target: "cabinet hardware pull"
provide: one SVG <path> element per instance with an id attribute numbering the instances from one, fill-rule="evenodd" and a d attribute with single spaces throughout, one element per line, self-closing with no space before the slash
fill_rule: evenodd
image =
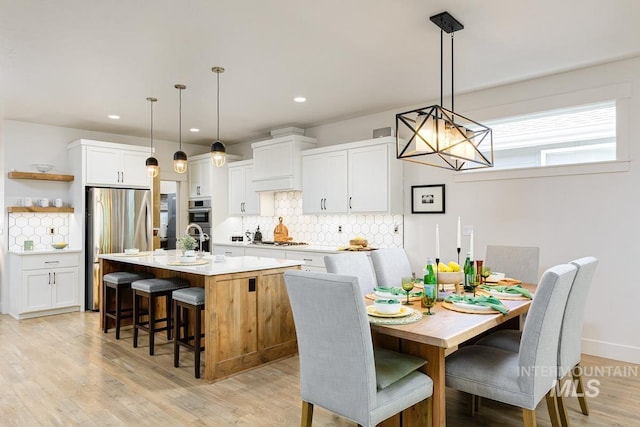
<path id="1" fill-rule="evenodd" d="M 303 258 L 303 261 L 311 262 L 314 260 L 311 259 Z"/>
<path id="2" fill-rule="evenodd" d="M 224 253 L 227 255 L 232 255 L 232 252 L 230 251 L 225 251 Z"/>
<path id="3" fill-rule="evenodd" d="M 124 183 L 124 171 L 122 171 L 121 174 L 121 182 Z"/>
<path id="4" fill-rule="evenodd" d="M 53 284 L 56 284 L 56 274 L 54 271 L 53 276 Z"/>
<path id="5" fill-rule="evenodd" d="M 248 291 L 251 292 L 255 292 L 256 290 L 256 278 L 249 278 L 248 285 Z"/>
<path id="6" fill-rule="evenodd" d="M 352 197 L 349 197 L 349 209 L 352 209 L 352 205 L 351 200 L 352 202 Z"/>
<path id="7" fill-rule="evenodd" d="M 46 261 L 43 263 L 48 264 L 55 264 L 60 262 L 57 260 L 53 261 Z"/>
<path id="8" fill-rule="evenodd" d="M 323 200 L 321 197 L 320 202 L 320 209 L 323 210 Z"/>
<path id="9" fill-rule="evenodd" d="M 48 275 L 49 277 L 48 284 L 51 285 L 51 274 L 49 271 Z"/>

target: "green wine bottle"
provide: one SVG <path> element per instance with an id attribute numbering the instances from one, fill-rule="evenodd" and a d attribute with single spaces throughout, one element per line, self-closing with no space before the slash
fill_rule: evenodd
<path id="1" fill-rule="evenodd" d="M 426 270 L 425 268 L 424 284 L 435 284 L 437 283 L 436 279 L 435 268 L 434 263 L 432 258 L 428 258 L 427 261 Z"/>
<path id="2" fill-rule="evenodd" d="M 472 284 L 474 279 L 474 272 L 472 260 L 470 258 L 470 252 L 467 252 L 465 261 L 463 269 L 464 275 L 464 292 L 472 292 L 473 290 Z"/>

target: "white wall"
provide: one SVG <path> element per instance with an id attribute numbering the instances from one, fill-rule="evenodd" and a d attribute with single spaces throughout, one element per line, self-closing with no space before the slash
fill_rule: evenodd
<path id="1" fill-rule="evenodd" d="M 30 164 L 37 163 L 47 163 L 56 166 L 53 172 L 66 173 L 72 169 L 67 160 L 67 144 L 78 139 L 88 139 L 136 145 L 149 146 L 149 139 L 122 135 L 96 132 L 7 120 L 0 121 L 0 187 L 2 191 L 0 198 L 0 207 L 3 211 L 0 226 L 4 231 L 0 235 L 2 246 L 0 250 L 0 312 L 5 313 L 8 308 L 8 292 L 6 268 L 2 268 L 2 260 L 6 253 L 8 244 L 6 230 L 8 216 L 5 206 L 16 205 L 20 199 L 27 196 L 33 198 L 46 197 L 50 199 L 61 198 L 67 202 L 70 198 L 69 194 L 70 184 L 58 182 L 5 179 L 7 172 L 14 170 L 21 171 L 36 171 Z M 173 172 L 173 154 L 178 148 L 178 142 L 154 140 L 155 156 L 159 162 L 163 179 L 187 179 Z M 187 144 L 183 144 L 183 150 L 190 156 L 207 152 L 209 147 Z M 186 226 L 187 215 L 186 214 L 188 193 L 186 184 L 181 192 L 183 199 L 180 206 L 183 211 L 180 227 Z"/>
<path id="2" fill-rule="evenodd" d="M 427 257 L 434 255 L 435 224 L 440 225 L 441 256 L 444 260 L 455 259 L 455 234 L 457 217 L 461 215 L 463 224 L 474 225 L 476 259 L 482 259 L 487 244 L 526 245 L 539 246 L 541 251 L 540 272 L 551 266 L 591 254 L 600 261 L 586 308 L 583 336 L 583 352 L 640 364 L 640 335 L 637 331 L 637 305 L 640 300 L 640 276 L 633 274 L 635 263 L 640 257 L 640 226 L 637 218 L 640 207 L 640 173 L 634 161 L 640 153 L 640 142 L 632 124 L 628 129 L 618 129 L 624 155 L 628 147 L 629 168 L 626 172 L 468 182 L 456 182 L 454 172 L 406 162 L 404 166 L 404 188 L 397 188 L 405 194 L 405 248 L 410 256 L 413 269 L 417 271 L 424 266 Z M 630 86 L 629 115 L 633 125 L 640 116 L 640 97 L 632 92 L 640 86 L 640 58 L 625 60 L 467 94 L 456 96 L 456 112 L 480 120 L 522 112 L 532 105 L 544 105 L 546 99 L 600 89 L 622 84 Z M 395 127 L 395 114 L 412 108 L 406 107 L 391 111 L 307 129 L 305 135 L 318 138 L 320 144 L 326 145 L 370 138 L 372 129 L 389 126 Z M 439 215 L 412 215 L 409 203 L 411 185 L 436 184 L 446 184 L 446 213 Z M 463 253 L 468 249 L 468 239 L 463 239 Z"/>

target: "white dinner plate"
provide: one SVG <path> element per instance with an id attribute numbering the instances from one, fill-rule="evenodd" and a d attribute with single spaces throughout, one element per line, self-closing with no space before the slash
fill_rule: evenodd
<path id="1" fill-rule="evenodd" d="M 374 305 L 368 305 L 367 308 L 367 313 L 372 316 L 377 317 L 381 317 L 394 318 L 407 316 L 413 313 L 414 310 L 412 308 L 404 306 L 401 307 L 400 312 L 393 314 L 380 313 L 376 311 Z"/>
<path id="2" fill-rule="evenodd" d="M 452 302 L 452 304 L 460 308 L 468 310 L 482 311 L 486 311 L 493 310 L 491 307 L 482 305 L 465 303 L 466 302 Z"/>

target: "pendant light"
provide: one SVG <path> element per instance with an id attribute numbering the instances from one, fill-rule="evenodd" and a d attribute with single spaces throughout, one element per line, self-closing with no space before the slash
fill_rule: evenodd
<path id="1" fill-rule="evenodd" d="M 221 167 L 225 165 L 226 151 L 226 147 L 220 140 L 220 82 L 219 84 L 220 74 L 226 70 L 222 67 L 217 66 L 212 68 L 212 72 L 216 73 L 217 77 L 217 134 L 216 141 L 211 145 L 211 149 L 210 153 L 212 164 L 217 167 Z"/>
<path id="2" fill-rule="evenodd" d="M 157 98 L 149 97 L 145 99 L 150 103 L 151 116 L 150 123 L 150 157 L 146 159 L 145 163 L 147 176 L 150 178 L 155 178 L 159 173 L 159 168 L 158 161 L 153 155 L 153 103 L 157 102 Z"/>
<path id="3" fill-rule="evenodd" d="M 397 159 L 459 171 L 489 167 L 493 167 L 493 150 L 492 129 L 454 112 L 454 33 L 465 27 L 446 11 L 430 17 L 431 21 L 440 27 L 440 105 L 434 105 L 396 114 Z M 451 110 L 443 108 L 443 32 L 451 33 Z"/>
<path id="4" fill-rule="evenodd" d="M 182 174 L 187 172 L 188 163 L 187 162 L 187 157 L 186 153 L 182 151 L 182 126 L 181 122 L 182 114 L 182 90 L 186 89 L 186 86 L 182 84 L 176 84 L 174 87 L 179 90 L 179 151 L 175 152 L 173 158 L 174 172 Z"/>

